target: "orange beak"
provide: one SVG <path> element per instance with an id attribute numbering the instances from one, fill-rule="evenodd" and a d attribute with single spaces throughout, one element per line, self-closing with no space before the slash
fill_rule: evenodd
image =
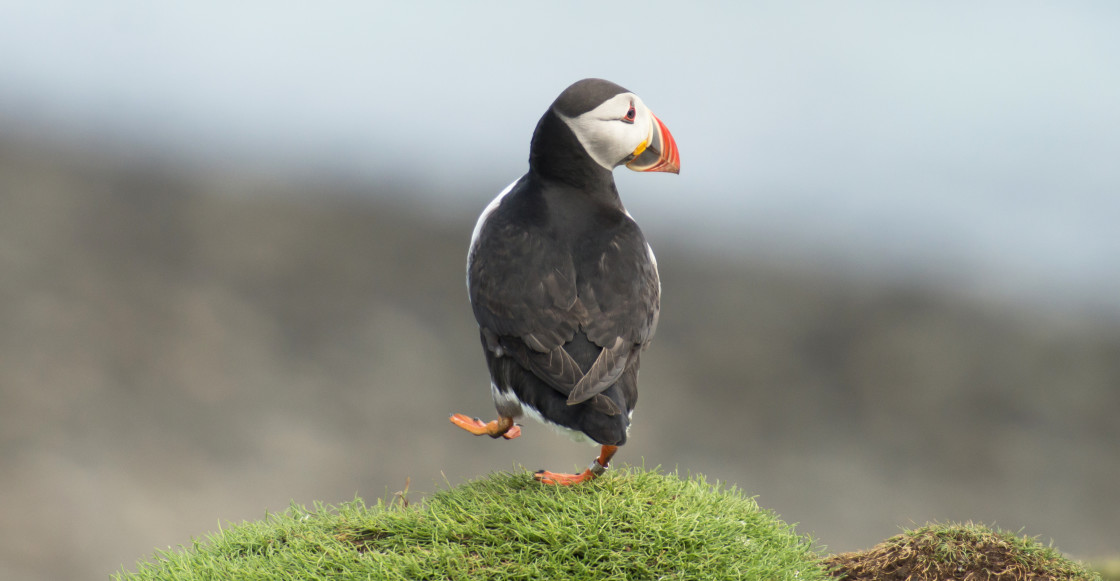
<path id="1" fill-rule="evenodd" d="M 645 172 L 664 172 L 679 173 L 680 163 L 678 148 L 673 137 L 665 125 L 655 116 L 651 115 L 652 119 L 650 136 L 634 153 L 634 158 L 625 165 L 631 170 Z"/>

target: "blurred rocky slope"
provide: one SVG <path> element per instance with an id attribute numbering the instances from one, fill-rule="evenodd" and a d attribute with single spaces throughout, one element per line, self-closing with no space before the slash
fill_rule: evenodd
<path id="1" fill-rule="evenodd" d="M 465 250 L 475 215 L 437 219 L 408 202 L 409 192 L 328 183 L 219 170 L 191 170 L 133 157 L 9 140 L 0 145 L 0 578 L 45 579 L 107 574 L 160 546 L 185 543 L 229 520 L 255 519 L 289 504 L 379 497 L 403 487 L 407 477 L 418 491 L 516 464 L 564 469 L 587 463 L 592 452 L 533 424 L 513 443 L 468 438 L 446 424 L 449 411 L 491 415 L 485 371 L 463 284 Z M 867 547 L 915 521 L 974 519 L 1045 536 L 1075 555 L 1094 556 L 1120 547 L 1120 325 L 1105 317 L 981 301 L 921 288 L 802 270 L 781 263 L 708 255 L 655 238 L 665 286 L 659 337 L 644 359 L 637 422 L 621 461 L 692 470 L 737 485 L 835 551 Z"/>

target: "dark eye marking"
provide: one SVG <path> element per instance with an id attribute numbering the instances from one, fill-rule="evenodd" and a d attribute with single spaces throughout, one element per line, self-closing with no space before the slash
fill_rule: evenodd
<path id="1" fill-rule="evenodd" d="M 634 123 L 636 115 L 636 111 L 633 103 L 631 103 L 628 110 L 626 114 L 622 119 L 623 122 L 630 123 Z"/>

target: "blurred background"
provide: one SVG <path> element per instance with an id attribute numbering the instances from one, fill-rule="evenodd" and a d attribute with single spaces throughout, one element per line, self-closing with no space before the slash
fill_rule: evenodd
<path id="1" fill-rule="evenodd" d="M 673 132 L 682 151 L 681 176 L 616 173 L 623 198 L 658 253 L 664 289 L 660 334 L 643 359 L 641 400 L 621 462 L 695 473 L 739 487 L 833 552 L 866 548 L 916 523 L 971 519 L 1036 536 L 1079 558 L 1120 553 L 1120 162 L 1120 5 L 1111 2 L 1021 3 L 612 3 L 150 2 L 37 0 L 0 2 L 0 579 L 99 577 L 228 525 L 300 504 L 388 497 L 411 481 L 411 499 L 495 470 L 583 467 L 595 452 L 530 421 L 522 438 L 507 443 L 468 437 L 446 422 L 451 411 L 491 417 L 488 381 L 463 282 L 466 247 L 477 215 L 493 195 L 524 171 L 534 123 L 564 86 L 585 76 L 605 77 L 638 92 Z"/>

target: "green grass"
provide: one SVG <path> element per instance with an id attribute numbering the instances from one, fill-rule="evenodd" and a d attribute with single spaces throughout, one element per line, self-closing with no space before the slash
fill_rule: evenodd
<path id="1" fill-rule="evenodd" d="M 738 491 L 708 484 L 700 475 L 687 478 L 632 468 L 614 471 L 591 483 L 571 488 L 541 486 L 527 472 L 500 473 L 434 494 L 420 505 L 404 506 L 398 502 L 366 506 L 360 499 L 337 507 L 293 508 L 260 521 L 232 526 L 177 551 L 158 552 L 151 561 L 139 563 L 135 573 L 119 573 L 117 580 L 286 579 L 490 579 L 494 580 L 537 579 L 594 580 L 667 579 L 693 580 L 718 579 L 814 580 L 827 578 L 810 541 Z"/>

